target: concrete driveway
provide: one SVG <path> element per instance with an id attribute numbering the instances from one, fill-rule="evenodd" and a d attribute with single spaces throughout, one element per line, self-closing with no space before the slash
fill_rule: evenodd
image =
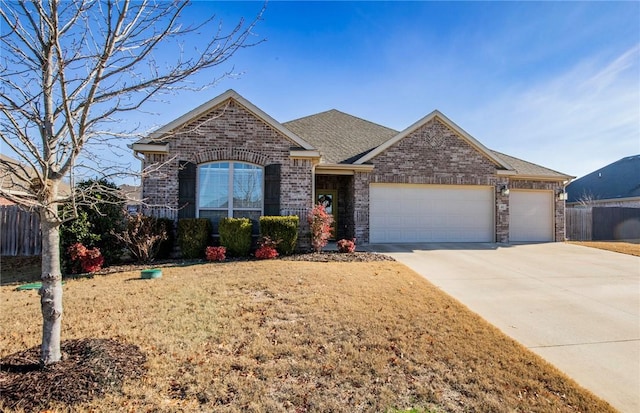
<path id="1" fill-rule="evenodd" d="M 489 244 L 421 244 L 369 245 L 368 250 L 388 254 L 420 274 L 513 338 L 556 366 L 583 386 L 607 401 L 622 412 L 640 412 L 640 258 L 601 250 L 561 243 L 513 245 Z"/>

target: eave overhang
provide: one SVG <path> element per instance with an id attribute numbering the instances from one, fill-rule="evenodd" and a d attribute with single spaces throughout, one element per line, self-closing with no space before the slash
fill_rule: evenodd
<path id="1" fill-rule="evenodd" d="M 318 174 L 331 175 L 353 175 L 357 172 L 362 173 L 368 173 L 374 170 L 374 165 L 370 164 L 359 165 L 349 164 L 320 164 L 316 166 L 315 171 L 316 175 Z"/>
<path id="2" fill-rule="evenodd" d="M 503 174 L 508 176 L 510 179 L 517 180 L 529 180 L 546 181 L 550 181 L 563 182 L 563 184 L 568 184 L 571 180 L 575 178 L 570 176 L 555 176 L 533 175 L 509 174 Z"/>
<path id="3" fill-rule="evenodd" d="M 319 160 L 321 157 L 319 151 L 315 150 L 296 149 L 292 149 L 289 154 L 290 158 L 295 159 L 315 159 Z"/>
<path id="4" fill-rule="evenodd" d="M 152 154 L 169 154 L 169 143 L 133 143 L 130 147 L 133 151 L 137 153 Z"/>

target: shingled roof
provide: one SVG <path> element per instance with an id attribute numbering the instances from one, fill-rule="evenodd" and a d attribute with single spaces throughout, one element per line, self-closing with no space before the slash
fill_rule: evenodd
<path id="1" fill-rule="evenodd" d="M 548 168 L 517 158 L 496 151 L 490 150 L 494 155 L 502 159 L 512 167 L 516 171 L 516 176 L 523 177 L 532 177 L 539 178 L 544 177 L 553 179 L 558 178 L 571 179 L 573 177 Z"/>
<path id="2" fill-rule="evenodd" d="M 348 164 L 395 136 L 398 132 L 394 130 L 333 109 L 324 112 L 283 123 L 285 127 L 318 149 L 322 155 L 324 163 L 342 164 Z"/>
<path id="3" fill-rule="evenodd" d="M 283 123 L 286 128 L 314 146 L 322 154 L 323 163 L 344 164 L 349 164 L 359 159 L 364 155 L 398 135 L 401 132 L 333 109 L 327 111 Z M 554 170 L 507 155 L 493 150 L 488 150 L 496 157 L 504 161 L 513 168 L 516 176 L 556 179 L 568 179 L 572 177 Z"/>
<path id="4" fill-rule="evenodd" d="M 568 198 L 568 202 L 577 202 L 586 197 L 595 200 L 619 199 L 626 198 L 640 197 L 640 155 L 633 155 L 621 159 L 580 178 L 576 180 L 567 186 Z"/>

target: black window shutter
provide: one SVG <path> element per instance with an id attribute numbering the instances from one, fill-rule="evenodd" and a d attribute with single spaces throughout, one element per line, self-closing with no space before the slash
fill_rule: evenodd
<path id="1" fill-rule="evenodd" d="M 178 214 L 178 218 L 195 218 L 196 214 L 195 205 L 196 207 L 196 164 L 186 161 L 179 161 L 178 181 L 178 203 L 179 209 Z"/>
<path id="2" fill-rule="evenodd" d="M 271 164 L 264 167 L 265 182 L 264 205 L 264 216 L 275 216 L 280 215 L 280 182 L 281 164 Z"/>

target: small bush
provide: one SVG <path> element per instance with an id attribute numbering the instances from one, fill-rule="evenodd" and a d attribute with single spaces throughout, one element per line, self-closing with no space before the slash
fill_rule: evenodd
<path id="1" fill-rule="evenodd" d="M 207 260 L 210 261 L 224 261 L 226 258 L 226 248 L 222 246 L 218 247 L 210 246 L 206 248 L 205 255 Z"/>
<path id="2" fill-rule="evenodd" d="M 67 251 L 73 264 L 72 271 L 74 273 L 82 272 L 87 273 L 92 273 L 100 270 L 104 262 L 104 258 L 101 254 L 98 248 L 87 249 L 82 243 L 75 243 L 70 246 Z"/>
<path id="3" fill-rule="evenodd" d="M 318 204 L 310 211 L 307 217 L 307 220 L 310 226 L 311 238 L 311 242 L 314 252 L 320 252 L 324 246 L 326 246 L 331 236 L 332 229 L 331 226 L 333 222 L 333 217 L 327 213 L 324 206 L 320 204 Z"/>
<path id="4" fill-rule="evenodd" d="M 341 253 L 352 253 L 356 250 L 355 240 L 350 240 L 342 239 L 337 242 L 338 251 Z"/>
<path id="5" fill-rule="evenodd" d="M 178 221 L 178 243 L 180 247 L 183 258 L 191 259 L 194 258 L 202 258 L 205 252 L 206 247 L 209 242 L 211 231 L 211 222 L 205 218 L 186 218 Z"/>
<path id="6" fill-rule="evenodd" d="M 220 220 L 219 225 L 220 245 L 226 247 L 228 253 L 234 256 L 248 256 L 251 248 L 252 234 L 252 226 L 251 221 L 247 218 L 224 218 Z"/>
<path id="7" fill-rule="evenodd" d="M 299 216 L 291 215 L 293 216 L 261 216 L 259 222 L 261 236 L 270 238 L 278 241 L 276 249 L 281 255 L 288 255 L 294 252 L 297 244 L 299 229 Z"/>
<path id="8" fill-rule="evenodd" d="M 277 251 L 277 246 L 279 242 L 273 240 L 269 237 L 262 237 L 259 243 L 259 247 L 256 251 L 254 256 L 258 259 L 271 259 L 275 258 L 279 255 Z"/>
<path id="9" fill-rule="evenodd" d="M 114 233 L 115 238 L 125 245 L 127 249 L 138 262 L 148 263 L 154 260 L 159 250 L 162 241 L 167 239 L 167 233 L 164 222 L 160 222 L 155 218 L 138 214 L 129 216 L 128 215 L 126 227 L 121 233 Z"/>

